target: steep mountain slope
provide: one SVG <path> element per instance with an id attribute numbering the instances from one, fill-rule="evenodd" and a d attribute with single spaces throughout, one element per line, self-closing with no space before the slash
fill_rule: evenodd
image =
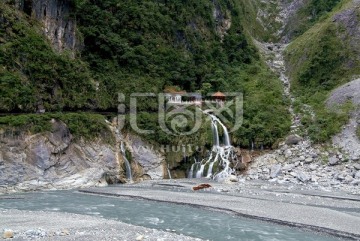
<path id="1" fill-rule="evenodd" d="M 0 52 L 1 76 L 1 92 L 0 111 L 13 112 L 100 110 L 113 111 L 117 109 L 118 92 L 125 93 L 127 104 L 130 94 L 140 92 L 161 93 L 166 86 L 175 86 L 189 92 L 199 91 L 204 94 L 219 91 L 244 92 L 244 126 L 232 136 L 237 143 L 246 146 L 256 139 L 261 139 L 265 145 L 270 146 L 278 139 L 286 134 L 290 125 L 286 99 L 283 97 L 281 84 L 262 61 L 255 46 L 250 39 L 246 13 L 254 10 L 253 6 L 247 6 L 247 1 L 232 0 L 171 2 L 167 1 L 143 1 L 139 2 L 112 0 L 98 1 L 89 0 L 77 1 L 11 1 L 1 2 L 1 28 L 7 31 L 2 31 Z M 140 124 L 151 126 L 161 132 L 155 122 L 158 104 L 154 98 L 139 102 L 138 107 L 144 114 L 139 114 Z M 165 143 L 172 139 L 162 132 L 152 136 L 146 136 L 150 140 L 160 140 Z"/>
<path id="2" fill-rule="evenodd" d="M 310 113 L 304 113 L 305 117 L 302 122 L 308 127 L 309 133 L 313 140 L 319 142 L 323 142 L 329 140 L 331 136 L 340 131 L 341 126 L 345 124 L 348 119 L 349 104 L 343 103 L 343 111 L 338 111 L 330 110 L 325 108 L 325 102 L 330 91 L 339 86 L 350 81 L 360 73 L 359 50 L 359 27 L 358 13 L 359 1 L 342 1 L 334 10 L 325 16 L 311 28 L 291 43 L 286 52 L 287 68 L 292 81 L 292 91 L 298 98 L 298 108 L 301 112 L 301 103 L 310 105 L 314 110 L 316 115 L 312 118 Z M 338 105 L 334 110 L 341 110 Z"/>

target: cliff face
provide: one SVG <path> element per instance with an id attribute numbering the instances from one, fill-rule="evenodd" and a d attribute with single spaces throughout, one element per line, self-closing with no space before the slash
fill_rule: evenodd
<path id="1" fill-rule="evenodd" d="M 125 182 L 125 169 L 124 162 L 119 147 L 120 141 L 116 145 L 104 143 L 100 140 L 85 141 L 81 140 L 75 140 L 67 127 L 62 121 L 51 120 L 52 130 L 48 132 L 33 135 L 9 130 L 0 129 L 0 193 L 45 189 L 64 189 L 95 186 L 104 186 L 108 184 L 122 183 Z M 162 179 L 164 175 L 164 165 L 165 157 L 159 152 L 150 148 L 145 148 L 149 145 L 139 137 L 128 134 L 126 138 L 120 138 L 125 144 L 131 155 L 131 165 L 133 180 L 138 181 L 146 179 Z M 112 125 L 112 130 L 116 130 L 116 126 Z"/>
<path id="2" fill-rule="evenodd" d="M 54 49 L 59 52 L 63 52 L 65 50 L 69 50 L 73 55 L 77 47 L 76 32 L 76 22 L 74 17 L 72 17 L 73 13 L 73 6 L 69 0 L 20 0 L 16 3 L 20 10 L 33 17 L 40 21 L 43 25 L 43 29 L 44 33 L 50 41 Z"/>
<path id="3" fill-rule="evenodd" d="M 114 148 L 109 145 L 98 142 L 91 142 L 73 141 L 70 133 L 66 125 L 61 122 L 52 120 L 52 131 L 43 134 L 29 135 L 26 134 L 15 136 L 11 133 L 2 133 L 0 141 L 0 192 L 6 192 L 50 188 L 71 188 L 91 186 L 106 185 L 107 182 L 111 183 L 119 181 L 121 172 L 120 161 Z"/>

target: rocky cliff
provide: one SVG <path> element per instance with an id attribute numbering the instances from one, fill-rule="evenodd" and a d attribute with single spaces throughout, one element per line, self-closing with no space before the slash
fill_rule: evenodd
<path id="1" fill-rule="evenodd" d="M 0 193 L 6 192 L 23 191 L 42 189 L 64 189 L 95 186 L 104 186 L 108 184 L 113 184 L 126 181 L 124 163 L 118 147 L 114 144 L 109 144 L 99 140 L 87 141 L 74 139 L 66 125 L 59 121 L 51 120 L 52 130 L 45 133 L 32 135 L 24 133 L 0 130 Z M 153 179 L 163 179 L 163 166 L 164 156 L 151 149 L 146 149 L 144 153 L 141 148 L 147 144 L 139 138 L 129 134 L 126 143 L 131 149 L 133 156 L 131 165 L 132 165 L 134 180 Z"/>
<path id="2" fill-rule="evenodd" d="M 78 43 L 76 33 L 76 23 L 74 15 L 74 5 L 71 0 L 15 0 L 16 4 L 19 9 L 23 11 L 30 16 L 37 19 L 42 23 L 43 31 L 45 35 L 50 41 L 54 49 L 58 52 L 62 52 L 66 50 L 70 51 L 73 55 L 77 47 Z"/>

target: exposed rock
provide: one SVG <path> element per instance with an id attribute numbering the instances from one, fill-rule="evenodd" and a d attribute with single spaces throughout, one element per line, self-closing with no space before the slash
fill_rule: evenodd
<path id="1" fill-rule="evenodd" d="M 292 171 L 295 166 L 294 164 L 286 164 L 283 168 L 282 167 L 283 171 Z"/>
<path id="2" fill-rule="evenodd" d="M 21 139 L 14 137 L 9 137 L 3 138 L 0 147 L 0 184 L 6 188 L 1 191 L 9 191 L 32 190 L 48 188 L 54 188 L 63 189 L 90 186 L 98 186 L 106 185 L 105 176 L 107 176 L 115 182 L 119 179 L 120 169 L 120 165 L 116 151 L 110 144 L 102 143 L 101 141 L 85 142 L 81 140 L 76 141 L 72 141 L 71 135 L 67 127 L 61 122 L 52 121 L 53 127 L 51 132 L 41 134 L 31 135 L 24 134 Z"/>
<path id="3" fill-rule="evenodd" d="M 289 145 L 296 145 L 301 141 L 303 140 L 300 136 L 296 135 L 291 135 L 287 137 L 285 141 L 286 144 Z"/>
<path id="4" fill-rule="evenodd" d="M 143 235 L 139 235 L 136 237 L 136 241 L 140 241 L 144 240 L 145 237 Z"/>
<path id="5" fill-rule="evenodd" d="M 300 179 L 300 181 L 305 183 L 306 182 L 310 180 L 310 177 L 306 175 L 306 174 L 302 172 L 298 172 L 296 176 L 299 181 Z"/>
<path id="6" fill-rule="evenodd" d="M 357 179 L 360 179 L 360 171 L 359 171 L 357 172 L 356 173 L 354 177 Z"/>
<path id="7" fill-rule="evenodd" d="M 249 152 L 250 151 L 242 151 L 241 153 L 242 163 L 250 163 L 252 160 L 252 158 Z"/>
<path id="8" fill-rule="evenodd" d="M 165 165 L 165 155 L 159 152 L 152 146 L 144 141 L 139 137 L 129 134 L 126 139 L 129 148 L 132 155 L 133 160 L 137 163 L 142 167 L 143 174 L 150 175 L 151 179 L 156 180 L 163 179 L 164 175 Z"/>
<path id="9" fill-rule="evenodd" d="M 308 164 L 313 162 L 313 159 L 314 158 L 310 157 L 305 159 L 305 163 Z"/>
<path id="10" fill-rule="evenodd" d="M 71 1 L 57 0 L 36 0 L 38 1 L 30 0 L 25 1 L 21 1 L 19 8 L 28 14 L 34 17 L 40 21 L 43 25 L 43 30 L 45 35 L 50 41 L 54 49 L 59 52 L 63 52 L 65 50 L 70 50 L 74 54 L 78 46 L 77 42 L 76 31 L 76 23 L 75 19 L 72 15 L 73 11 Z"/>
<path id="11" fill-rule="evenodd" d="M 314 171 L 318 169 L 318 165 L 313 164 L 309 166 L 309 169 L 312 171 Z"/>
<path id="12" fill-rule="evenodd" d="M 289 149 L 285 151 L 285 158 L 290 158 L 292 155 L 293 154 L 291 150 Z"/>
<path id="13" fill-rule="evenodd" d="M 273 178 L 277 177 L 279 174 L 281 170 L 281 164 L 276 164 L 278 165 L 273 165 L 271 168 L 270 173 L 270 177 Z"/>
<path id="14" fill-rule="evenodd" d="M 355 164 L 354 167 L 356 170 L 360 170 L 360 164 Z"/>
<path id="15" fill-rule="evenodd" d="M 350 183 L 354 180 L 352 176 L 348 175 L 347 175 L 344 180 L 346 183 Z"/>
<path id="16" fill-rule="evenodd" d="M 14 237 L 14 232 L 13 231 L 8 229 L 9 230 L 4 230 L 3 237 L 5 239 L 10 239 Z"/>
<path id="17" fill-rule="evenodd" d="M 339 159 L 335 156 L 333 156 L 329 158 L 329 165 L 333 165 L 331 166 L 336 165 L 339 163 Z"/>

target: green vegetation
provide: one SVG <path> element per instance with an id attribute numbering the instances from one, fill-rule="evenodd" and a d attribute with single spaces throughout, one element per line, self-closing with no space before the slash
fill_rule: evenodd
<path id="1" fill-rule="evenodd" d="M 198 91 L 204 93 L 219 91 L 244 93 L 244 126 L 232 135 L 237 144 L 246 145 L 256 139 L 260 139 L 269 146 L 288 132 L 290 123 L 286 105 L 288 101 L 282 97 L 282 88 L 276 76 L 270 72 L 259 56 L 249 37 L 250 29 L 247 24 L 251 22 L 256 6 L 248 4 L 249 0 L 220 0 L 213 2 L 205 0 L 193 1 L 174 1 L 158 0 L 136 1 L 108 0 L 99 1 L 91 0 L 72 1 L 73 13 L 70 17 L 76 18 L 79 38 L 83 40 L 84 46 L 73 60 L 67 53 L 55 53 L 42 33 L 40 23 L 2 2 L 0 6 L 0 28 L 7 31 L 0 31 L 0 80 L 0 111 L 11 112 L 34 112 L 42 105 L 48 112 L 88 110 L 115 110 L 117 106 L 117 96 L 119 92 L 126 94 L 127 107 L 130 93 L 161 93 L 166 86 L 176 86 L 188 92 Z M 138 102 L 139 124 L 156 131 L 146 139 L 161 143 L 182 142 L 181 138 L 173 138 L 159 129 L 156 113 L 158 108 L 156 98 L 149 98 Z M 222 25 L 225 20 L 231 22 L 231 26 L 228 30 Z M 219 14 L 216 20 L 213 16 L 215 7 Z M 192 137 L 199 143 L 204 144 L 198 137 Z M 219 32 L 226 32 L 224 36 Z M 199 135 L 205 134 L 200 131 Z"/>
<path id="2" fill-rule="evenodd" d="M 329 17 L 324 19 L 315 25 L 291 44 L 287 50 L 286 57 L 288 61 L 288 68 L 292 81 L 292 91 L 297 97 L 299 102 L 310 105 L 316 115 L 312 118 L 310 113 L 303 121 L 312 139 L 317 142 L 324 142 L 329 140 L 331 136 L 340 131 L 342 125 L 346 123 L 351 106 L 347 104 L 337 109 L 341 111 L 328 110 L 325 106 L 325 102 L 331 90 L 351 80 L 354 75 L 360 74 L 360 63 L 352 46 L 350 43 L 352 36 L 349 36 L 344 26 L 338 23 L 332 21 L 332 17 L 338 10 L 331 12 Z M 349 7 L 349 5 L 342 5 L 344 9 Z M 301 110 L 298 104 L 298 110 Z"/>
<path id="3" fill-rule="evenodd" d="M 335 10 L 340 9 L 344 3 L 349 2 L 348 0 L 312 0 L 305 2 L 305 4 L 295 15 L 291 17 L 289 22 L 286 27 L 286 32 L 291 38 L 295 38 L 300 36 L 317 23 L 319 20 L 324 19 L 329 16 L 332 11 Z"/>
<path id="4" fill-rule="evenodd" d="M 52 130 L 51 120 L 54 119 L 59 120 L 63 122 L 68 126 L 69 130 L 73 137 L 77 139 L 82 137 L 88 140 L 91 140 L 95 138 L 100 137 L 103 141 L 111 143 L 114 141 L 111 132 L 107 125 L 103 116 L 101 115 L 85 113 L 54 113 L 50 114 L 38 114 L 14 115 L 10 116 L 0 117 L 0 128 L 9 131 L 15 130 L 31 134 L 46 132 Z"/>
<path id="5" fill-rule="evenodd" d="M 47 111 L 60 111 L 64 109 L 71 109 L 90 108 L 96 99 L 95 89 L 91 83 L 90 74 L 85 63 L 77 59 L 72 59 L 66 54 L 61 55 L 54 53 L 41 31 L 40 24 L 34 20 L 30 20 L 4 3 L 0 3 L 0 70 L 0 111 L 5 112 L 15 111 L 28 112 L 35 112 L 39 104 L 43 105 Z"/>

